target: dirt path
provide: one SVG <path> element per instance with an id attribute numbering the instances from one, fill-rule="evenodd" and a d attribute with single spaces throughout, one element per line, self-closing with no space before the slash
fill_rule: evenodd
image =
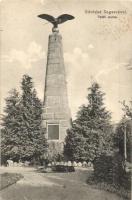
<path id="1" fill-rule="evenodd" d="M 78 171 L 78 170 L 74 173 L 49 173 L 45 174 L 43 173 L 39 173 L 33 169 L 16 169 L 18 170 L 13 169 L 9 171 L 15 172 L 17 171 L 17 173 L 22 172 L 20 173 L 24 175 L 24 178 L 19 181 L 15 184 L 1 191 L 1 200 L 122 200 L 120 197 L 114 194 L 100 190 L 91 188 L 90 185 L 85 184 L 85 181 L 87 178 L 88 171 Z"/>

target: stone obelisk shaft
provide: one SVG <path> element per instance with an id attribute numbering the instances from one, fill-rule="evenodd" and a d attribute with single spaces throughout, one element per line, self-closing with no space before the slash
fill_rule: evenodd
<path id="1" fill-rule="evenodd" d="M 61 142 L 63 142 L 65 138 L 66 134 L 66 130 L 70 127 L 70 121 L 71 117 L 68 102 L 67 90 L 66 77 L 64 62 L 63 56 L 62 39 L 61 35 L 57 32 L 53 32 L 49 37 L 48 49 L 47 60 L 46 72 L 45 81 L 44 102 L 43 109 L 43 125 L 45 126 L 48 139 L 57 140 Z M 57 139 L 57 130 L 59 134 Z"/>

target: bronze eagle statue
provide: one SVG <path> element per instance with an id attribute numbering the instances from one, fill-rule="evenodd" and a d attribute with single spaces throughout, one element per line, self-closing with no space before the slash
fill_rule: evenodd
<path id="1" fill-rule="evenodd" d="M 66 22 L 66 21 L 74 19 L 74 16 L 67 14 L 63 14 L 59 16 L 56 18 L 50 15 L 46 14 L 41 14 L 37 16 L 48 21 L 53 24 L 53 29 L 51 30 L 55 31 L 58 27 L 58 23 L 59 24 Z"/>

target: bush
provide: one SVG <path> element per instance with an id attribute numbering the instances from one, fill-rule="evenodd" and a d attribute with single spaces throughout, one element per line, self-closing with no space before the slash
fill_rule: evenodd
<path id="1" fill-rule="evenodd" d="M 94 177 L 95 177 L 97 181 L 101 182 L 105 182 L 110 184 L 115 185 L 118 187 L 123 187 L 128 190 L 130 190 L 131 184 L 130 176 L 130 172 L 126 172 L 123 164 L 124 162 L 121 155 L 119 154 L 115 154 L 114 156 L 110 155 L 102 155 L 94 160 L 93 167 L 94 165 Z"/>
<path id="2" fill-rule="evenodd" d="M 128 172 L 125 171 L 124 162 L 123 158 L 122 157 L 119 153 L 115 153 L 114 155 L 108 155 L 104 154 L 95 159 L 93 163 L 94 171 L 92 175 L 93 176 L 88 177 L 87 183 L 91 185 L 95 188 L 96 188 L 112 192 L 113 193 L 115 193 L 122 197 L 124 199 L 130 199 L 131 193 L 131 175 L 130 171 Z"/>
<path id="3" fill-rule="evenodd" d="M 113 177 L 113 173 L 112 168 L 113 170 L 112 163 L 112 158 L 111 156 L 107 156 L 103 155 L 95 159 L 93 165 L 94 163 L 93 167 L 94 165 L 94 176 L 95 176 L 97 180 L 103 182 L 103 181 L 110 182 L 111 184 Z"/>

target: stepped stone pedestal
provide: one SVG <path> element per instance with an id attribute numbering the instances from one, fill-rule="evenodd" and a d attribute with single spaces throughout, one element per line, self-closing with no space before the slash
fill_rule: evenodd
<path id="1" fill-rule="evenodd" d="M 53 143 L 51 142 L 63 143 L 65 139 L 66 135 L 66 130 L 70 127 L 71 119 L 70 111 L 68 103 L 67 89 L 66 80 L 66 76 L 64 62 L 63 55 L 62 40 L 62 36 L 57 32 L 53 32 L 49 37 L 48 47 L 47 60 L 46 72 L 45 81 L 44 102 L 43 107 L 43 112 L 42 117 L 43 121 L 42 124 L 43 128 L 46 128 L 46 136 L 49 142 Z"/>

